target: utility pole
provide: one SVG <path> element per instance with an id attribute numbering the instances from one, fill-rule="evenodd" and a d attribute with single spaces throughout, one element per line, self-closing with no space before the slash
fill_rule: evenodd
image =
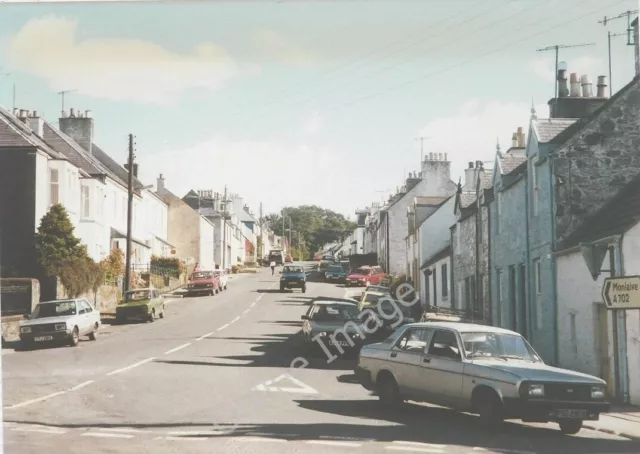
<path id="1" fill-rule="evenodd" d="M 224 190 L 223 201 L 222 199 L 223 207 L 222 213 L 223 227 L 223 241 L 222 262 L 222 268 L 224 271 L 226 264 L 226 255 L 227 251 L 226 238 L 227 214 L 227 185 L 225 185 Z"/>
<path id="2" fill-rule="evenodd" d="M 12 108 L 14 112 L 16 108 L 16 85 L 14 82 L 13 87 L 13 91 Z"/>
<path id="3" fill-rule="evenodd" d="M 541 52 L 553 50 L 555 51 L 555 67 L 554 78 L 555 82 L 554 95 L 554 102 L 557 108 L 558 92 L 559 84 L 558 77 L 559 53 L 559 49 L 563 49 L 581 47 L 594 46 L 596 43 L 583 43 L 585 44 L 565 45 L 555 45 L 543 48 L 537 49 L 538 52 Z"/>
<path id="4" fill-rule="evenodd" d="M 261 261 L 264 255 L 264 245 L 263 224 L 263 206 L 262 202 L 260 202 L 259 209 L 259 216 L 260 238 L 260 247 L 258 253 Z"/>
<path id="5" fill-rule="evenodd" d="M 630 10 L 617 16 L 609 18 L 605 15 L 604 19 L 597 22 L 606 26 L 608 22 L 626 17 L 627 19 L 627 28 L 626 33 L 612 33 L 608 30 L 608 54 L 609 76 L 609 93 L 611 97 L 613 93 L 612 65 L 611 44 L 611 38 L 626 35 L 627 37 L 627 45 L 635 45 L 632 33 L 631 21 L 632 15 L 637 14 L 639 10 Z"/>
<path id="6" fill-rule="evenodd" d="M 75 89 L 71 89 L 73 90 L 64 90 L 57 93 L 60 95 L 61 95 L 61 110 L 63 113 L 65 106 L 65 95 L 68 93 L 76 92 L 79 90 Z"/>
<path id="7" fill-rule="evenodd" d="M 284 249 L 285 228 L 285 208 L 283 208 L 282 211 L 282 236 L 281 238 L 283 253 L 285 252 Z"/>
<path id="8" fill-rule="evenodd" d="M 289 217 L 289 252 L 291 252 L 292 246 L 292 228 L 291 217 Z"/>
<path id="9" fill-rule="evenodd" d="M 125 278 L 123 286 L 125 292 L 130 289 L 131 269 L 132 238 L 133 200 L 133 187 L 134 155 L 134 135 L 129 133 L 128 160 L 128 197 L 127 220 L 126 256 L 125 262 Z"/>

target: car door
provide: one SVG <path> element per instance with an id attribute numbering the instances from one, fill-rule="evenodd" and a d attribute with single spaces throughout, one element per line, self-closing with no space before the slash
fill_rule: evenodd
<path id="1" fill-rule="evenodd" d="M 415 396 L 419 394 L 416 377 L 420 373 L 423 353 L 427 344 L 426 340 L 427 332 L 427 328 L 409 328 L 396 342 L 390 350 L 388 358 L 397 381 L 400 393 L 404 395 Z"/>
<path id="2" fill-rule="evenodd" d="M 374 267 L 373 272 L 374 276 L 372 278 L 372 284 L 379 285 L 380 285 L 381 282 L 384 276 L 384 273 L 381 267 Z"/>
<path id="3" fill-rule="evenodd" d="M 88 300 L 84 300 L 89 307 L 89 315 L 88 317 L 90 326 L 93 327 L 94 324 L 97 323 L 99 324 L 101 320 L 100 319 L 100 314 L 98 309 L 91 304 Z"/>
<path id="4" fill-rule="evenodd" d="M 421 363 L 421 380 L 423 384 L 425 399 L 434 404 L 451 407 L 456 407 L 462 402 L 463 368 L 461 344 L 455 331 L 446 329 L 435 329 L 426 350 L 423 355 Z"/>
<path id="5" fill-rule="evenodd" d="M 90 331 L 92 326 L 90 317 L 91 313 L 91 307 L 86 300 L 82 299 L 83 300 L 77 300 L 76 302 L 78 317 L 78 326 L 80 334 L 85 334 Z"/>
<path id="6" fill-rule="evenodd" d="M 151 291 L 151 297 L 150 302 L 152 310 L 153 309 L 155 309 L 156 314 L 158 314 L 162 311 L 161 307 L 162 305 L 162 301 L 159 294 L 157 290 L 153 289 Z"/>

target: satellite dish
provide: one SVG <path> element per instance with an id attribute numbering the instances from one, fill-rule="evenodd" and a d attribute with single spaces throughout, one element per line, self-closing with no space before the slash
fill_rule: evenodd
<path id="1" fill-rule="evenodd" d="M 567 70 L 568 66 L 566 61 L 562 61 L 558 63 L 558 70 Z"/>

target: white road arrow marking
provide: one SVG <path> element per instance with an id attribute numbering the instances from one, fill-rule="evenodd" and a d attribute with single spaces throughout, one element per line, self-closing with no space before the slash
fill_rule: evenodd
<path id="1" fill-rule="evenodd" d="M 263 383 L 256 386 L 253 390 L 257 391 L 272 392 L 287 392 L 292 393 L 313 394 L 317 394 L 318 391 L 301 381 L 288 374 L 284 374 L 276 378 Z M 288 380 L 298 386 L 296 387 L 281 387 L 271 386 L 284 380 Z"/>

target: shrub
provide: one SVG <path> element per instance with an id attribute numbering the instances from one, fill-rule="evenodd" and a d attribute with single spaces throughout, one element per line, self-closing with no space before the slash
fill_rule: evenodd
<path id="1" fill-rule="evenodd" d="M 123 276 L 125 272 L 125 267 L 124 254 L 121 249 L 115 248 L 110 251 L 110 254 L 99 263 L 101 269 L 105 279 L 111 282 L 116 281 L 118 277 Z"/>
<path id="2" fill-rule="evenodd" d="M 184 272 L 185 266 L 183 262 L 178 258 L 174 257 L 166 257 L 152 256 L 150 263 L 151 267 L 161 270 L 165 273 L 173 275 L 177 277 Z"/>
<path id="3" fill-rule="evenodd" d="M 236 265 L 232 265 L 231 267 L 231 271 L 233 274 L 237 274 L 239 270 L 239 267 Z"/>

